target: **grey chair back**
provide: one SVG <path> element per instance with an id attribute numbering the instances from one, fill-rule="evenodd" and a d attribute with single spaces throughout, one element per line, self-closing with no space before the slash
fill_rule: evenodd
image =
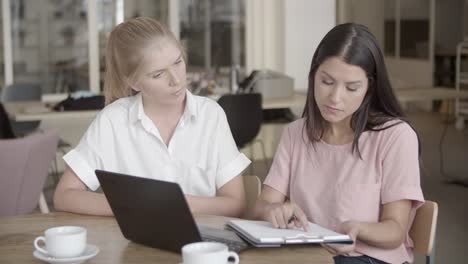
<path id="1" fill-rule="evenodd" d="M 41 101 L 42 92 L 40 84 L 35 83 L 17 83 L 6 86 L 2 89 L 1 98 L 2 103 L 3 102 L 28 101 Z M 40 126 L 40 121 L 26 121 L 20 122 L 16 121 L 12 121 L 11 124 L 13 131 L 16 136 L 24 136 L 36 130 Z"/>
<path id="2" fill-rule="evenodd" d="M 49 171 L 50 166 L 52 161 L 55 157 L 59 138 L 58 133 L 54 131 L 40 133 L 17 139 L 0 140 L 0 217 L 4 216 L 24 214 L 32 212 L 38 205 L 39 198 Z"/>
<path id="3" fill-rule="evenodd" d="M 27 101 L 40 101 L 41 99 L 42 93 L 40 85 L 36 83 L 17 83 L 6 86 L 3 88 L 1 98 L 2 102 Z"/>

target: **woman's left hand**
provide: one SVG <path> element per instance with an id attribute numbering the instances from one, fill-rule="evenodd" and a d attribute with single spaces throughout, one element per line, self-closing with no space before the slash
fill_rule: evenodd
<path id="1" fill-rule="evenodd" d="M 321 244 L 328 252 L 334 255 L 343 255 L 348 256 L 353 253 L 354 253 L 355 249 L 356 242 L 359 231 L 359 222 L 355 221 L 346 221 L 341 224 L 340 228 L 341 232 L 346 234 L 350 236 L 354 243 L 349 245 L 347 244 Z"/>

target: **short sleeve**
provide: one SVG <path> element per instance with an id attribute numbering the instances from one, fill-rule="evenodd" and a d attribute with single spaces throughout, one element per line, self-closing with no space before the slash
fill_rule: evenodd
<path id="1" fill-rule="evenodd" d="M 88 188 L 94 191 L 98 189 L 100 185 L 94 171 L 97 169 L 103 169 L 104 167 L 102 154 L 104 149 L 111 152 L 112 144 L 107 144 L 113 139 L 113 133 L 110 120 L 101 112 L 91 124 L 81 139 L 78 145 L 63 157 L 66 163 L 75 173 Z"/>
<path id="2" fill-rule="evenodd" d="M 216 189 L 220 188 L 235 177 L 241 174 L 251 162 L 244 154 L 240 153 L 234 140 L 225 114 L 221 107 L 217 106 L 217 128 L 215 142 L 212 142 L 215 144 L 217 152 L 218 163 L 216 175 Z"/>
<path id="3" fill-rule="evenodd" d="M 418 147 L 419 141 L 416 133 L 407 123 L 402 123 L 388 129 L 388 137 L 383 151 L 382 162 L 382 167 L 383 173 L 382 180 L 381 199 L 383 204 L 405 199 L 409 200 L 413 200 L 413 207 L 417 207 L 424 202 L 424 198 L 420 184 L 420 173 Z"/>
<path id="4" fill-rule="evenodd" d="M 291 174 L 291 159 L 292 153 L 291 130 L 291 125 L 285 128 L 280 140 L 277 150 L 275 154 L 274 159 L 269 172 L 264 182 L 264 184 L 269 186 L 280 192 L 289 198 L 289 186 Z"/>

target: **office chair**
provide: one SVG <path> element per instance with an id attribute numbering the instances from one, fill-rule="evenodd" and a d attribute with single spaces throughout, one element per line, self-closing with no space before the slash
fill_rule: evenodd
<path id="1" fill-rule="evenodd" d="M 1 98 L 2 103 L 3 102 L 28 101 L 41 101 L 42 91 L 40 85 L 36 83 L 16 83 L 4 87 L 2 91 Z M 19 137 L 24 136 L 38 129 L 41 121 L 12 121 L 11 124 L 14 134 Z"/>
<path id="2" fill-rule="evenodd" d="M 2 104 L 0 102 L 0 144 L 2 144 L 2 140 L 9 139 L 14 139 L 16 138 L 11 127 L 10 121 L 8 117 L 7 113 Z M 50 212 L 49 211 L 45 198 L 42 192 L 41 193 L 39 200 L 39 205 L 41 212 L 46 213 Z M 0 149 L 1 151 L 1 146 Z M 1 157 L 1 152 L 0 155 Z"/>
<path id="3" fill-rule="evenodd" d="M 240 149 L 250 144 L 256 143 L 260 143 L 265 164 L 268 170 L 268 163 L 266 159 L 266 154 L 263 142 L 255 139 L 259 132 L 263 120 L 262 97 L 260 93 L 245 93 L 243 94 L 227 94 L 220 97 L 218 103 L 224 110 L 234 139 L 238 148 Z M 253 146 L 251 146 L 251 157 L 253 160 Z"/>
<path id="4" fill-rule="evenodd" d="M 2 91 L 1 96 L 1 102 L 33 101 L 41 101 L 42 93 L 41 86 L 36 83 L 17 83 L 6 86 Z M 40 120 L 36 121 L 14 121 L 10 120 L 11 127 L 13 131 L 14 137 L 23 137 L 39 130 Z M 58 145 L 58 150 L 64 155 L 67 149 L 71 147 L 69 143 L 60 138 Z M 55 159 L 53 166 L 53 176 L 54 174 L 55 185 L 59 182 L 57 159 Z"/>
<path id="5" fill-rule="evenodd" d="M 414 243 L 414 252 L 426 256 L 426 264 L 435 264 L 435 242 L 436 232 L 438 213 L 438 203 L 431 201 L 426 201 L 422 206 L 417 209 L 414 221 L 409 232 L 409 234 L 412 239 Z"/>
<path id="6" fill-rule="evenodd" d="M 47 177 L 50 165 L 55 156 L 56 151 L 59 138 L 55 131 L 43 133 L 37 133 L 23 138 L 0 140 L 0 165 L 2 172 L 0 175 L 0 216 L 7 216 L 25 214 L 32 212 L 38 205 L 42 213 L 48 213 L 49 210 L 44 198 L 42 190 Z"/>

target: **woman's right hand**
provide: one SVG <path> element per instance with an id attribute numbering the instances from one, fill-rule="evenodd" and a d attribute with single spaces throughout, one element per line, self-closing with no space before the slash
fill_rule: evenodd
<path id="1" fill-rule="evenodd" d="M 275 228 L 283 228 L 281 229 L 290 228 L 302 228 L 306 231 L 308 231 L 308 221 L 306 216 L 302 209 L 294 203 L 288 201 L 281 203 L 270 203 L 265 210 L 265 214 L 263 218 L 270 222 Z"/>

